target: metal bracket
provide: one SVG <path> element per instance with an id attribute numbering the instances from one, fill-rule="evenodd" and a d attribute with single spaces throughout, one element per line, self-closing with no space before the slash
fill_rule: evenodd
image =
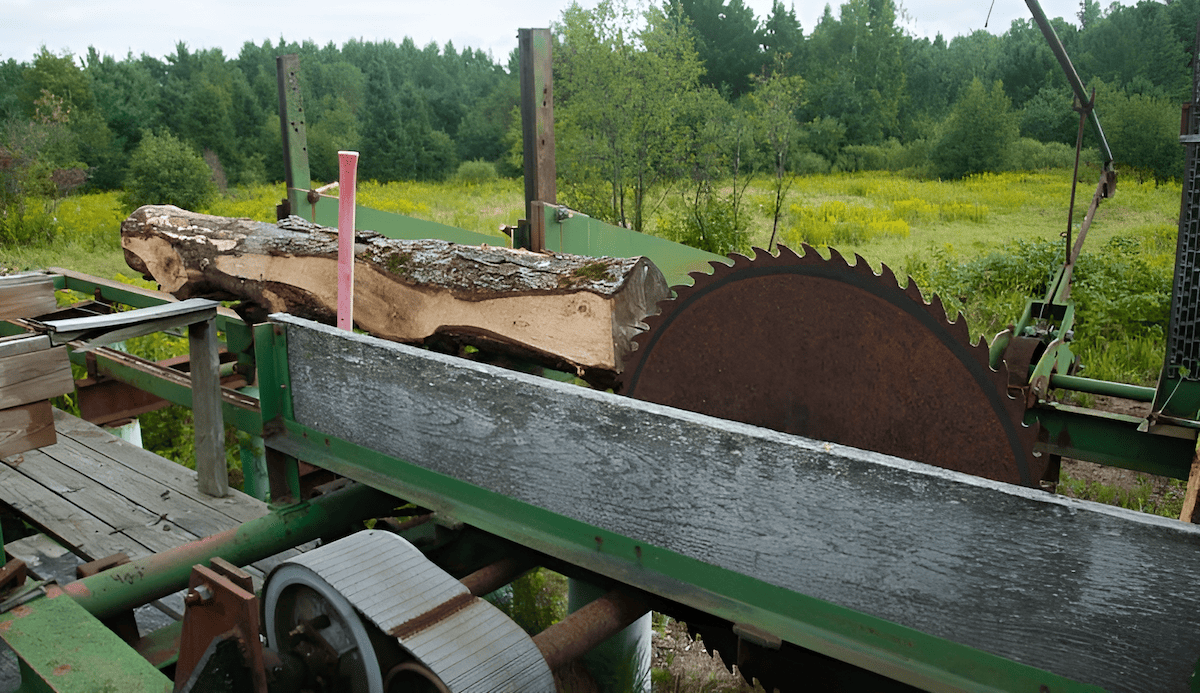
<path id="1" fill-rule="evenodd" d="M 32 601 L 47 594 L 47 586 L 56 582 L 53 578 L 35 583 L 31 589 L 19 595 L 10 598 L 0 603 L 0 614 L 6 613 L 17 607 Z"/>

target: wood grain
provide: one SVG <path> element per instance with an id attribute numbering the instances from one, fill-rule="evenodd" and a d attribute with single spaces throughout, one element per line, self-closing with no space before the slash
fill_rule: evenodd
<path id="1" fill-rule="evenodd" d="M 0 360 L 0 409 L 18 406 L 72 392 L 75 387 L 65 346 L 16 355 Z"/>
<path id="2" fill-rule="evenodd" d="M 49 275 L 35 274 L 24 274 L 0 277 L 0 319 L 29 318 L 36 317 L 53 312 L 57 308 L 54 293 L 53 277 Z"/>
<path id="3" fill-rule="evenodd" d="M 44 400 L 21 406 L 0 410 L 0 458 L 6 457 L 56 443 L 56 438 L 51 404 Z"/>
<path id="4" fill-rule="evenodd" d="M 444 350 L 469 345 L 504 355 L 514 355 L 611 385 L 643 321 L 670 292 L 662 273 L 645 258 L 618 258 L 536 253 L 486 245 L 468 246 L 437 240 L 395 240 L 367 230 L 355 233 L 354 323 L 376 336 L 408 343 L 432 343 Z M 179 297 L 200 296 L 240 300 L 248 321 L 258 321 L 269 312 L 281 311 L 331 323 L 337 308 L 337 232 L 293 217 L 276 224 L 198 214 L 168 206 L 144 206 L 122 223 L 122 242 L 128 264 Z"/>
<path id="5" fill-rule="evenodd" d="M 107 462 L 124 467 L 122 478 L 125 485 L 138 486 L 149 483 L 158 484 L 171 489 L 171 495 L 198 503 L 229 519 L 221 522 L 223 529 L 258 518 L 267 513 L 269 509 L 265 503 L 239 492 L 232 493 L 224 498 L 214 498 L 198 491 L 195 471 L 166 459 L 112 435 L 99 427 L 55 409 L 54 415 L 56 427 L 67 444 L 81 451 L 85 449 Z"/>
<path id="6" fill-rule="evenodd" d="M 304 425 L 546 510 L 782 587 L 1111 690 L 1153 692 L 1187 690 L 1200 650 L 1200 527 L 972 477 L 882 455 L 800 438 L 474 364 L 285 316 L 273 316 L 286 327 L 295 420 Z"/>

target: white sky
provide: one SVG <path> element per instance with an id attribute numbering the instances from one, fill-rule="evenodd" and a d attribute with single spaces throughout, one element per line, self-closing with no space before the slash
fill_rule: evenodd
<path id="1" fill-rule="evenodd" d="M 191 49 L 221 48 L 228 57 L 236 57 L 244 41 L 312 40 L 322 46 L 332 41 L 339 45 L 352 38 L 399 41 L 410 35 L 419 46 L 450 41 L 458 48 L 481 48 L 502 65 L 515 45 L 518 28 L 548 26 L 559 18 L 571 0 L 292 0 L 185 0 L 176 5 L 170 0 L 0 0 L 0 59 L 30 60 L 43 45 L 55 53 L 86 54 L 89 46 L 120 59 L 130 52 L 161 58 L 173 52 L 176 42 L 184 40 Z M 983 28 L 990 2 L 960 2 L 953 0 L 899 0 L 898 4 L 908 17 L 903 25 L 913 35 L 932 37 L 940 31 L 947 39 Z M 1002 34 L 1014 19 L 1031 16 L 1022 0 L 995 0 L 987 30 Z M 826 3 L 798 0 L 792 3 L 807 36 L 823 12 Z M 1048 17 L 1063 17 L 1074 24 L 1079 0 L 1040 0 Z M 761 20 L 770 12 L 772 0 L 744 0 Z M 593 6 L 597 0 L 579 0 L 585 6 Z M 841 3 L 831 2 L 835 16 Z"/>

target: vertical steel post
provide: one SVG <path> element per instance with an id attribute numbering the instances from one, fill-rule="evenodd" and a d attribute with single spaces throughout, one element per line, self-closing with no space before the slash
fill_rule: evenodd
<path id="1" fill-rule="evenodd" d="M 530 225 L 529 250 L 544 250 L 544 223 L 535 225 L 533 203 L 537 201 L 554 204 L 556 200 L 556 172 L 553 109 L 551 33 L 549 29 L 520 29 L 518 34 L 520 54 L 519 68 L 523 142 L 524 146 L 525 218 Z"/>
<path id="2" fill-rule="evenodd" d="M 649 693 L 651 689 L 651 613 L 646 613 L 631 624 L 597 646 L 581 658 L 601 693 Z M 605 596 L 607 591 L 583 580 L 569 579 L 568 612 L 573 613 L 582 609 L 592 602 Z"/>
<path id="3" fill-rule="evenodd" d="M 214 317 L 204 321 L 191 324 L 188 329 L 191 370 L 192 407 L 196 441 L 196 467 L 199 491 L 212 496 L 222 497 L 228 494 L 228 474 L 224 451 L 224 423 L 221 408 L 221 399 L 217 331 Z"/>
<path id="4" fill-rule="evenodd" d="M 289 54 L 277 57 L 277 78 L 279 98 L 279 113 L 282 136 L 287 195 L 283 205 L 287 209 L 277 209 L 277 215 L 281 218 L 289 214 L 301 214 L 303 204 L 307 202 L 307 192 L 312 187 L 307 149 L 306 124 L 301 97 L 300 80 L 300 64 L 298 54 Z"/>

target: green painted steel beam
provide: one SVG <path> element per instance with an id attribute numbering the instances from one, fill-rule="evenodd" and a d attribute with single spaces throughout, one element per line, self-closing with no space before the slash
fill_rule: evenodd
<path id="1" fill-rule="evenodd" d="M 1156 392 L 1155 388 L 1075 376 L 1064 375 L 1055 373 L 1050 376 L 1050 387 L 1055 388 L 1121 398 L 1142 402 L 1152 402 Z"/>
<path id="2" fill-rule="evenodd" d="M 356 209 L 355 229 L 374 231 L 390 238 L 408 240 L 438 239 L 466 245 L 480 245 L 505 246 L 509 244 L 506 236 L 479 233 L 435 222 L 365 207 L 358 205 Z M 292 210 L 297 215 L 321 225 L 336 228 L 338 224 L 338 198 L 321 195 L 315 206 L 305 202 L 299 210 Z"/>
<path id="3" fill-rule="evenodd" d="M 70 583 L 63 588 L 81 606 L 97 618 L 107 618 L 186 587 L 193 565 L 207 563 L 216 555 L 241 567 L 306 542 L 339 532 L 367 519 L 386 516 L 398 505 L 395 499 L 368 486 L 356 485 L 309 501 L 278 509 L 230 530 L 112 568 L 95 576 Z"/>
<path id="4" fill-rule="evenodd" d="M 731 263 L 728 258 L 686 246 L 664 239 L 612 225 L 565 208 L 547 205 L 545 217 L 545 248 L 550 251 L 589 256 L 633 257 L 646 256 L 663 272 L 669 286 L 692 285 L 694 281 L 688 274 L 692 272 L 712 273 L 710 262 Z"/>
<path id="5" fill-rule="evenodd" d="M 1143 418 L 1054 403 L 1043 403 L 1026 413 L 1025 422 L 1028 426 L 1039 422 L 1048 436 L 1048 442 L 1038 446 L 1043 452 L 1178 479 L 1187 479 L 1196 445 L 1195 436 L 1182 437 L 1138 429 L 1147 427 Z M 1184 429 L 1170 429 L 1181 434 Z"/>
<path id="6" fill-rule="evenodd" d="M 102 351 L 96 350 L 95 355 L 97 373 L 128 384 L 175 404 L 192 408 L 192 391 L 189 385 L 164 379 L 156 375 L 136 368 L 108 356 Z M 243 431 L 257 435 L 262 435 L 262 418 L 258 411 L 223 401 L 221 407 L 224 421 Z M 72 350 L 70 357 L 73 363 L 81 366 L 85 365 L 86 353 Z"/>
<path id="7" fill-rule="evenodd" d="M 165 693 L 174 689 L 171 681 L 74 600 L 66 597 L 63 588 L 51 584 L 45 587 L 45 595 L 31 600 L 0 615 L 0 637 L 20 657 L 22 682 L 20 691 L 53 691 L 59 693 L 94 693 L 108 691 L 114 693 Z"/>
<path id="8" fill-rule="evenodd" d="M 596 573 L 736 623 L 751 624 L 795 644 L 931 691 L 1096 691 L 1100 689 L 801 594 L 586 524 L 341 440 L 287 420 L 283 428 L 266 439 L 268 446 L 433 510 L 445 521 L 461 522 Z"/>
<path id="9" fill-rule="evenodd" d="M 296 213 L 305 200 L 305 192 L 311 187 L 310 170 L 307 149 L 306 120 L 302 103 L 300 61 L 299 56 L 294 53 L 277 57 L 277 81 L 280 125 L 282 139 L 287 197 L 292 213 Z"/>

